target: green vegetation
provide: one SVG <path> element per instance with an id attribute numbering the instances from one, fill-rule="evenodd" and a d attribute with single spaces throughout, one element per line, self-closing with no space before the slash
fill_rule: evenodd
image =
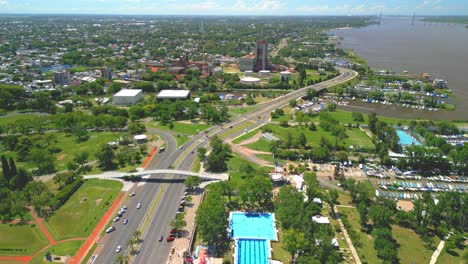
<path id="1" fill-rule="evenodd" d="M 253 125 L 254 123 L 251 121 L 248 121 L 244 122 L 240 123 L 242 124 L 237 124 L 233 126 L 233 128 L 228 130 L 224 132 L 219 135 L 220 138 L 223 139 L 229 136 L 230 135 L 242 130 L 243 130 Z"/>
<path id="2" fill-rule="evenodd" d="M 73 241 L 68 241 L 59 243 L 47 249 L 50 253 L 51 255 L 60 256 L 74 256 L 78 250 L 84 242 L 84 240 L 71 240 Z M 51 263 L 44 259 L 45 252 L 42 252 L 32 259 L 31 264 L 42 264 Z M 55 263 L 57 262 L 52 262 Z"/>
<path id="3" fill-rule="evenodd" d="M 55 239 L 60 240 L 75 237 L 87 237 L 117 196 L 122 185 L 120 182 L 114 181 L 96 180 L 87 180 L 76 193 L 71 196 L 69 200 L 46 221 L 44 223 Z M 82 199 L 86 196 L 86 200 Z"/>
<path id="4" fill-rule="evenodd" d="M 21 225 L 0 224 L 0 255 L 31 255 L 47 245 L 48 241 L 47 239 L 38 226 L 25 224 Z"/>
<path id="5" fill-rule="evenodd" d="M 379 263 L 383 262 L 377 258 L 377 253 L 374 247 L 374 239 L 373 237 L 362 232 L 362 228 L 359 222 L 359 215 L 356 209 L 344 207 L 340 207 L 339 211 L 342 216 L 345 215 L 345 217 L 349 223 L 349 227 L 345 225 L 347 228 L 352 240 L 355 247 L 362 262 L 373 263 Z M 351 237 L 351 233 L 355 234 Z"/>
<path id="6" fill-rule="evenodd" d="M 244 114 L 252 111 L 257 109 L 260 106 L 256 105 L 254 106 L 249 106 L 240 108 L 236 107 L 237 108 L 229 108 L 229 111 L 236 114 Z"/>
<path id="7" fill-rule="evenodd" d="M 271 241 L 271 246 L 273 251 L 272 253 L 272 257 L 274 260 L 278 260 L 282 262 L 283 263 L 288 263 L 291 259 L 291 255 L 288 251 L 283 248 L 284 245 L 283 240 L 283 233 L 281 228 L 278 228 L 278 241 Z"/>
<path id="8" fill-rule="evenodd" d="M 235 143 L 233 144 L 238 144 L 244 141 L 245 140 L 252 138 L 253 136 L 257 134 L 259 130 L 257 129 L 253 130 L 252 130 L 247 133 L 244 134 L 240 136 L 231 142 Z"/>
<path id="9" fill-rule="evenodd" d="M 191 139 L 187 136 L 181 135 L 182 134 L 177 134 L 175 137 L 177 143 L 177 147 L 181 146 Z"/>
<path id="10" fill-rule="evenodd" d="M 425 245 L 425 243 L 420 236 L 417 235 L 413 230 L 396 225 L 392 225 L 392 230 L 393 236 L 399 245 L 398 251 L 398 255 L 401 263 L 429 263 L 430 260 L 434 250 L 428 249 Z"/>
<path id="11" fill-rule="evenodd" d="M 151 123 L 147 124 L 147 126 L 160 129 L 167 130 L 183 134 L 188 134 L 192 135 L 197 134 L 206 129 L 210 127 L 212 125 L 206 124 L 195 123 L 179 122 L 174 122 L 166 124 L 156 123 Z"/>

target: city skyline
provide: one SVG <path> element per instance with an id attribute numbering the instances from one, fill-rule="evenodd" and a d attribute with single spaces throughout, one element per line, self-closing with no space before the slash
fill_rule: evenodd
<path id="1" fill-rule="evenodd" d="M 297 0 L 260 0 L 254 3 L 243 0 L 170 0 L 166 1 L 138 0 L 77 0 L 73 1 L 33 0 L 0 0 L 0 14 L 15 14 L 19 13 L 36 14 L 109 14 L 174 15 L 375 15 L 381 12 L 387 15 L 410 15 L 414 12 L 418 15 L 468 15 L 468 3 L 462 3 L 456 0 L 395 0 L 390 2 L 382 0 L 332 0 L 328 1 L 322 0 L 307 1 Z"/>

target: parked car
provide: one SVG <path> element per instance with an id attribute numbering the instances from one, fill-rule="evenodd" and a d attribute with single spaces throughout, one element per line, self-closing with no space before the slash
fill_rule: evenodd
<path id="1" fill-rule="evenodd" d="M 117 254 L 118 253 L 122 250 L 122 246 L 118 245 L 116 249 Z"/>
<path id="2" fill-rule="evenodd" d="M 131 197 L 135 196 L 135 193 L 133 192 L 128 195 Z"/>
<path id="3" fill-rule="evenodd" d="M 163 236 L 160 236 L 158 240 L 160 242 L 164 241 L 163 240 Z"/>
<path id="4" fill-rule="evenodd" d="M 109 233 L 115 230 L 116 228 L 113 226 L 109 227 L 107 230 L 106 228 L 106 233 Z"/>
<path id="5" fill-rule="evenodd" d="M 167 242 L 171 242 L 175 240 L 175 237 L 171 236 L 167 237 L 166 240 Z"/>
<path id="6" fill-rule="evenodd" d="M 128 218 L 124 219 L 123 223 L 124 225 L 128 223 Z"/>
<path id="7" fill-rule="evenodd" d="M 113 221 L 116 222 L 120 220 L 120 217 L 118 216 L 116 217 L 115 217 Z"/>
<path id="8" fill-rule="evenodd" d="M 141 203 L 138 203 L 136 207 L 138 209 L 142 208 L 141 207 Z"/>

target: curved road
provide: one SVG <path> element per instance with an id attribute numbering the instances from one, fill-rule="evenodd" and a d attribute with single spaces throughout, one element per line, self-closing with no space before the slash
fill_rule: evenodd
<path id="1" fill-rule="evenodd" d="M 158 242 L 159 236 L 163 235 L 164 239 L 168 234 L 170 222 L 175 217 L 179 203 L 184 191 L 183 176 L 169 175 L 161 176 L 151 175 L 146 184 L 136 187 L 136 196 L 127 199 L 128 212 L 122 217 L 130 220 L 126 226 L 120 222 L 114 223 L 116 230 L 109 234 L 105 235 L 98 247 L 98 256 L 93 263 L 115 263 L 116 255 L 115 248 L 119 245 L 127 248 L 127 241 L 131 238 L 134 231 L 138 229 L 143 231 L 142 242 L 137 255 L 132 258 L 132 263 L 155 263 L 162 264 L 166 263 L 172 244 L 164 241 Z M 305 95 L 308 88 L 321 89 L 345 82 L 355 77 L 357 73 L 351 70 L 339 68 L 341 74 L 337 77 L 319 84 L 305 87 L 262 104 L 260 108 L 248 113 L 235 117 L 228 123 L 221 126 L 215 126 L 208 128 L 205 132 L 194 136 L 180 148 L 176 149 L 176 142 L 167 131 L 157 130 L 167 142 L 166 151 L 157 155 L 150 163 L 146 169 L 165 169 L 170 167 L 181 170 L 189 170 L 197 155 L 197 148 L 208 145 L 210 136 L 217 135 L 226 140 L 234 138 L 244 133 L 244 129 L 229 133 L 230 127 L 241 126 L 248 130 L 254 129 L 268 122 L 269 114 L 276 109 L 288 105 L 291 99 L 297 99 Z M 136 209 L 136 205 L 140 201 L 142 205 L 142 209 Z M 251 121 L 251 125 L 244 124 Z"/>

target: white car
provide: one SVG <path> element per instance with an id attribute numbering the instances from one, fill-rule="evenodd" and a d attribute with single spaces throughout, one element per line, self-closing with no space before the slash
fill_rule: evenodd
<path id="1" fill-rule="evenodd" d="M 124 219 L 123 223 L 124 225 L 128 223 L 128 219 L 126 219 L 128 218 Z"/>
<path id="2" fill-rule="evenodd" d="M 113 226 L 109 227 L 107 230 L 106 228 L 106 233 L 109 233 L 115 230 L 115 228 L 116 227 Z"/>
<path id="3" fill-rule="evenodd" d="M 134 192 L 130 193 L 129 197 L 130 196 L 131 197 L 135 196 L 135 193 Z"/>
<path id="4" fill-rule="evenodd" d="M 116 249 L 117 254 L 118 253 L 122 250 L 122 246 L 118 245 Z"/>
<path id="5" fill-rule="evenodd" d="M 138 203 L 136 207 L 138 209 L 142 208 L 141 207 L 141 203 Z"/>
<path id="6" fill-rule="evenodd" d="M 115 217 L 113 221 L 116 222 L 120 220 L 120 217 L 118 216 L 116 217 Z"/>

